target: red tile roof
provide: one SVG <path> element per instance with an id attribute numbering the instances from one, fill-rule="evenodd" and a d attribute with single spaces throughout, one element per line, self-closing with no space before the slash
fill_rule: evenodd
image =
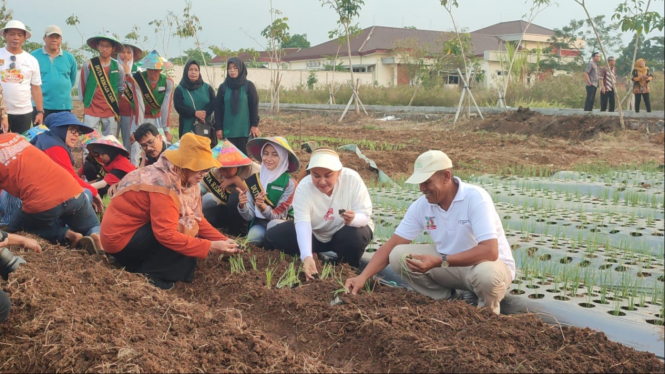
<path id="1" fill-rule="evenodd" d="M 550 36 L 554 36 L 554 31 L 532 23 L 527 29 L 527 22 L 522 20 L 512 21 L 498 23 L 472 32 L 473 33 L 477 33 L 489 35 L 522 34 L 526 28 L 528 34 L 532 34 Z"/>
<path id="2" fill-rule="evenodd" d="M 414 40 L 422 45 L 431 45 L 433 50 L 440 49 L 442 42 L 454 37 L 455 33 L 438 31 L 410 29 L 378 26 L 374 26 L 362 30 L 359 35 L 351 39 L 351 56 L 367 55 L 382 50 L 389 51 L 395 49 L 397 40 Z M 335 56 L 339 52 L 339 57 L 344 57 L 348 55 L 346 44 L 342 44 L 341 49 L 336 39 L 290 54 L 282 60 L 287 61 L 294 61 L 324 58 L 326 56 Z M 474 55 L 482 55 L 485 50 L 498 48 L 500 40 L 496 36 L 471 33 L 472 43 L 474 47 Z"/>

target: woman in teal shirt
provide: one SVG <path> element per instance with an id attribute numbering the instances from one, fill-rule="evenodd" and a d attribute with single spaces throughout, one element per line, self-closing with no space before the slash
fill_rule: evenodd
<path id="1" fill-rule="evenodd" d="M 201 123 L 210 122 L 214 108 L 215 100 L 215 93 L 213 88 L 202 80 L 199 63 L 193 60 L 186 63 L 181 81 L 174 93 L 174 97 L 173 101 L 175 110 L 179 115 L 179 136 L 181 137 L 186 133 L 194 131 L 194 127 L 197 122 Z"/>
<path id="2" fill-rule="evenodd" d="M 221 84 L 218 90 L 215 102 L 215 128 L 218 139 L 227 139 L 244 153 L 249 136 L 260 137 L 260 132 L 258 128 L 259 120 L 258 110 L 259 98 L 256 88 L 252 82 L 246 79 L 247 71 L 245 64 L 238 57 L 232 57 L 227 62 L 227 74 L 225 82 Z"/>

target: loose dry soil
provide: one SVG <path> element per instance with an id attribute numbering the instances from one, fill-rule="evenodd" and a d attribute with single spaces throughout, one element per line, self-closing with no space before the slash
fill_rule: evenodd
<path id="1" fill-rule="evenodd" d="M 0 372 L 200 372 L 275 372 L 388 372 L 664 372 L 665 366 L 652 354 L 639 352 L 608 340 L 604 334 L 593 330 L 545 325 L 534 315 L 497 316 L 456 301 L 434 301 L 404 290 L 377 285 L 372 293 L 363 292 L 358 296 L 339 295 L 344 304 L 330 306 L 335 291 L 342 287 L 334 278 L 305 283 L 290 290 L 273 288 L 287 265 L 274 253 L 255 249 L 243 255 L 246 273 L 231 274 L 228 258 L 200 260 L 194 282 L 165 292 L 150 286 L 142 276 L 130 274 L 109 264 L 104 256 L 90 256 L 82 252 L 43 243 L 45 251 L 41 255 L 12 248 L 28 260 L 2 286 L 14 304 L 8 321 L 0 326 Z M 264 134 L 376 140 L 407 146 L 392 152 L 362 150 L 392 177 L 409 174 L 416 156 L 427 149 L 444 149 L 461 169 L 493 172 L 507 164 L 534 165 L 562 170 L 583 163 L 663 162 L 663 148 L 640 131 L 616 132 L 616 126 L 602 124 L 613 119 L 578 119 L 578 124 L 596 129 L 580 131 L 569 125 L 558 133 L 551 123 L 573 121 L 531 114 L 518 125 L 506 125 L 508 114 L 452 126 L 450 117 L 434 122 L 383 122 L 363 118 L 338 126 L 332 117 L 291 114 L 264 116 L 261 127 Z M 344 164 L 360 171 L 367 180 L 375 177 L 365 163 L 349 152 L 341 154 Z M 269 289 L 266 285 L 265 267 L 277 268 Z M 256 256 L 258 272 L 251 268 L 249 256 Z M 353 270 L 337 266 L 345 279 Z M 309 156 L 298 149 L 305 162 Z"/>

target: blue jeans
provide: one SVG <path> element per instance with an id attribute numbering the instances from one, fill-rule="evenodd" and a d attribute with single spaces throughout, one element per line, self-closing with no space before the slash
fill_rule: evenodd
<path id="1" fill-rule="evenodd" d="M 81 194 L 68 200 L 63 203 L 43 212 L 29 214 L 21 210 L 15 216 L 14 220 L 10 225 L 8 230 L 12 232 L 23 231 L 37 235 L 53 243 L 57 243 L 66 244 L 65 235 L 69 229 L 87 236 L 94 233 L 99 233 L 100 229 L 100 224 L 96 214 L 84 193 Z"/>
<path id="2" fill-rule="evenodd" d="M 251 227 L 247 235 L 248 242 L 254 245 L 262 245 L 265 234 L 267 230 L 281 223 L 285 222 L 284 220 L 276 219 L 269 221 L 263 219 L 255 218 Z"/>

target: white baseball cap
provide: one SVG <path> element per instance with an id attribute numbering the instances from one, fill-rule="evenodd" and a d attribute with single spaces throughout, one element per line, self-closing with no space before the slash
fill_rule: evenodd
<path id="1" fill-rule="evenodd" d="M 0 29 L 0 33 L 4 34 L 4 30 L 5 31 L 9 29 L 17 29 L 25 31 L 26 35 L 26 39 L 29 39 L 31 36 L 30 30 L 29 32 L 26 27 L 21 21 L 15 20 L 10 20 L 5 26 L 4 28 Z"/>
<path id="2" fill-rule="evenodd" d="M 58 34 L 56 35 L 62 36 L 63 35 L 61 30 L 60 27 L 59 27 L 55 25 L 51 25 L 47 27 L 45 31 L 45 36 L 49 36 L 53 34 Z"/>
<path id="3" fill-rule="evenodd" d="M 419 184 L 428 180 L 432 175 L 438 171 L 452 168 L 453 166 L 452 162 L 448 156 L 444 152 L 436 150 L 429 150 L 418 157 L 414 164 L 414 173 L 407 179 L 405 183 L 414 184 Z"/>
<path id="4" fill-rule="evenodd" d="M 333 171 L 337 171 L 341 170 L 343 166 L 339 158 L 339 154 L 333 150 L 324 148 L 320 148 L 315 150 L 312 154 L 308 165 L 307 170 L 311 170 L 313 168 L 324 168 Z"/>

